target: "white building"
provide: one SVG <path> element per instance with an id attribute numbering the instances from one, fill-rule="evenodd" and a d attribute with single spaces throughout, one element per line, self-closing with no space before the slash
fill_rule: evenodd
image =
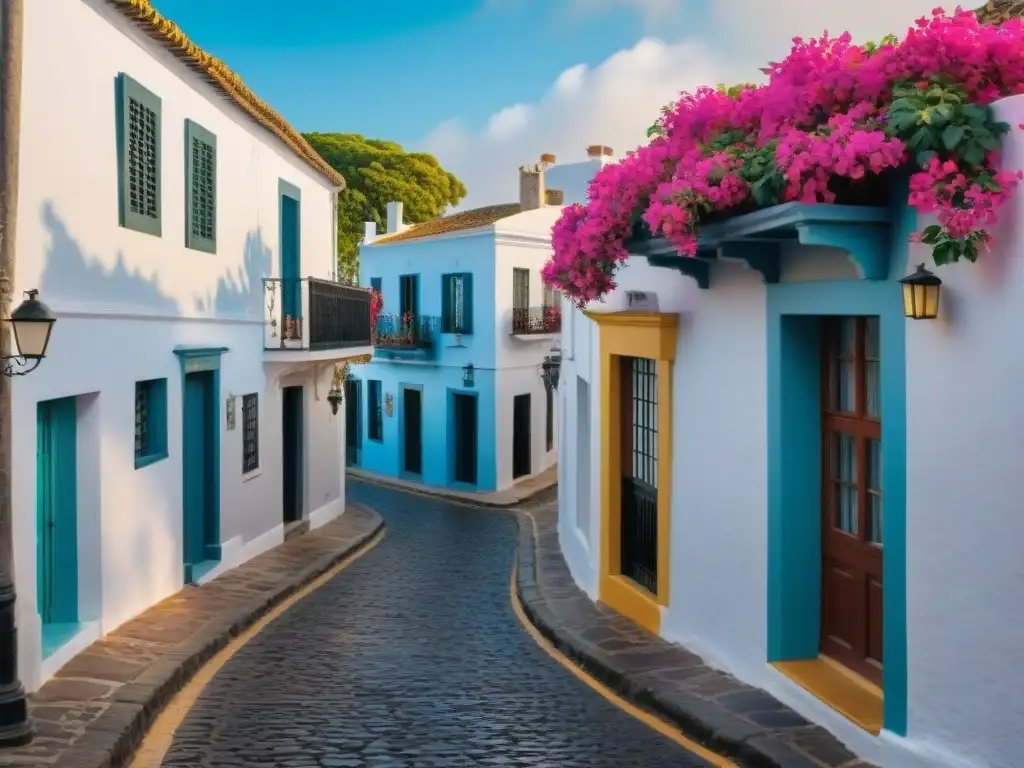
<path id="1" fill-rule="evenodd" d="M 922 227 L 901 189 L 886 208 L 786 205 L 702 228 L 701 259 L 666 258 L 687 275 L 632 255 L 607 301 L 582 313 L 569 310 L 563 330 L 559 528 L 562 550 L 577 582 L 589 595 L 776 697 L 834 733 L 862 757 L 892 768 L 924 766 L 1011 768 L 1024 756 L 1023 597 L 1015 582 L 1022 575 L 1024 411 L 1018 389 L 1024 363 L 1019 324 L 1024 320 L 1024 264 L 1018 228 L 1024 219 L 1024 194 L 1018 193 L 995 232 L 998 246 L 975 264 L 965 262 L 936 270 L 943 282 L 938 319 L 905 318 L 898 280 L 931 257 L 926 246 L 908 245 L 908 235 Z M 998 117 L 1013 126 L 1002 156 L 1007 169 L 1024 167 L 1024 96 L 997 103 Z M 626 311 L 628 291 L 647 292 L 645 311 Z M 835 370 L 850 372 L 856 386 L 835 388 Z M 858 498 L 844 508 L 835 499 L 856 486 Z M 645 249 L 656 262 L 661 246 L 655 239 Z M 632 431 L 618 416 L 632 409 Z M 646 517 L 647 534 L 629 524 Z M 836 456 L 855 462 L 834 467 Z"/>
<path id="2" fill-rule="evenodd" d="M 343 422 L 326 401 L 335 361 L 371 352 L 368 292 L 335 283 L 336 195 L 344 182 L 278 114 L 261 102 L 222 63 L 201 51 L 145 3 L 122 0 L 31 0 L 25 4 L 16 293 L 36 288 L 58 317 L 46 358 L 36 370 L 13 381 L 13 513 L 20 675 L 29 692 L 36 689 L 78 650 L 187 584 L 207 580 L 282 542 L 288 524 L 319 526 L 344 511 Z"/>
<path id="3" fill-rule="evenodd" d="M 551 468 L 557 457 L 557 415 L 555 391 L 544 382 L 542 365 L 558 342 L 561 319 L 557 296 L 540 281 L 540 269 L 550 256 L 550 232 L 564 201 L 582 200 L 591 177 L 611 150 L 594 146 L 587 161 L 558 166 L 553 155 L 542 155 L 540 163 L 520 168 L 520 202 L 463 211 L 420 225 L 405 226 L 400 201 L 389 204 L 387 232 L 379 234 L 370 222 L 360 252 L 360 281 L 381 291 L 385 302 L 377 326 L 375 358 L 348 387 L 348 463 L 369 472 L 412 480 L 430 486 L 485 492 L 502 489 Z"/>

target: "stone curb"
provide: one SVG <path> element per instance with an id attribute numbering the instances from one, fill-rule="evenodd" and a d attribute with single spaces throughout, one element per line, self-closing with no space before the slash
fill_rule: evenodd
<path id="1" fill-rule="evenodd" d="M 688 737 L 717 753 L 735 761 L 744 768 L 820 768 L 820 764 L 798 753 L 771 733 L 742 720 L 720 705 L 691 696 L 682 691 L 672 694 L 658 693 L 634 677 L 598 648 L 588 649 L 563 627 L 559 619 L 548 606 L 537 579 L 534 522 L 528 515 L 520 513 L 517 553 L 517 594 L 526 615 L 535 628 L 576 665 L 624 698 L 642 709 L 674 725 Z"/>
<path id="2" fill-rule="evenodd" d="M 192 678 L 200 668 L 232 640 L 285 600 L 364 546 L 385 528 L 384 519 L 363 505 L 358 505 L 374 514 L 376 520 L 369 531 L 343 549 L 318 558 L 302 570 L 291 574 L 265 593 L 241 604 L 233 615 L 216 617 L 153 664 L 135 679 L 116 692 L 109 709 L 93 722 L 82 737 L 53 763 L 54 768 L 120 768 L 131 758 L 162 709 Z"/>
<path id="3" fill-rule="evenodd" d="M 484 498 L 471 498 L 442 489 L 427 486 L 415 487 L 394 482 L 389 478 L 365 474 L 356 470 L 348 469 L 347 477 L 360 482 L 396 490 L 411 494 L 436 498 L 458 504 L 483 508 L 504 510 L 509 511 L 530 501 L 540 494 L 549 490 L 555 486 L 557 482 L 536 489 L 527 495 L 514 501 L 502 502 L 491 501 Z"/>

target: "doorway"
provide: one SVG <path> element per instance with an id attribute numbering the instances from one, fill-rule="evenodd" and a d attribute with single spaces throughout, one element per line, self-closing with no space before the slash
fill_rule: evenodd
<path id="1" fill-rule="evenodd" d="M 43 654 L 46 658 L 77 631 L 79 619 L 78 576 L 77 439 L 77 403 L 74 397 L 39 402 L 37 406 L 37 605 L 43 628 Z"/>
<path id="2" fill-rule="evenodd" d="M 196 570 L 201 564 L 219 560 L 219 534 L 217 473 L 220 459 L 217 447 L 217 426 L 214 370 L 186 374 L 184 384 L 183 455 L 183 560 L 185 567 L 185 583 L 192 583 L 197 576 Z"/>
<path id="3" fill-rule="evenodd" d="M 456 392 L 453 396 L 452 410 L 453 416 L 453 442 L 452 447 L 454 468 L 453 481 L 475 486 L 477 482 L 478 424 L 477 396 Z"/>
<path id="4" fill-rule="evenodd" d="M 405 473 L 418 476 L 422 474 L 422 390 L 407 387 L 402 389 L 402 408 L 403 412 L 402 421 L 403 434 L 402 451 L 402 468 Z"/>
<path id="5" fill-rule="evenodd" d="M 531 474 L 531 394 L 522 394 L 514 396 L 513 419 L 513 480 Z"/>
<path id="6" fill-rule="evenodd" d="M 882 681 L 883 599 L 882 558 L 881 417 L 879 317 L 837 317 L 825 319 L 823 328 L 822 415 L 822 575 L 821 652 L 880 686 Z"/>
<path id="7" fill-rule="evenodd" d="M 302 386 L 282 387 L 282 440 L 283 494 L 282 501 L 283 521 L 285 525 L 301 520 L 303 516 L 303 499 L 304 465 L 303 451 L 304 435 L 304 390 Z"/>
<path id="8" fill-rule="evenodd" d="M 620 559 L 620 573 L 654 595 L 658 594 L 658 465 L 657 398 L 658 386 L 655 360 L 643 358 L 622 357 L 620 410 L 622 444 L 621 454 Z"/>
<path id="9" fill-rule="evenodd" d="M 347 379 L 344 385 L 344 390 L 346 413 L 346 466 L 358 466 L 360 459 L 361 439 L 359 418 L 360 410 L 360 387 L 358 381 Z"/>
<path id="10" fill-rule="evenodd" d="M 298 333 L 297 338 L 301 338 L 301 274 L 300 235 L 301 207 L 299 190 L 282 180 L 279 184 L 280 194 L 280 273 L 282 284 L 282 313 L 285 318 L 284 331 L 294 328 Z M 292 327 L 287 321 L 290 317 L 296 324 Z M 294 334 L 284 338 L 296 338 Z"/>

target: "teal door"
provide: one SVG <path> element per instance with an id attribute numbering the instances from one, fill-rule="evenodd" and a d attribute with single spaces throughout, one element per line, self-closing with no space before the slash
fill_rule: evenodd
<path id="1" fill-rule="evenodd" d="M 303 495 L 304 473 L 303 448 L 303 401 L 304 391 L 302 386 L 291 386 L 282 388 L 282 450 L 283 472 L 283 520 L 285 524 L 301 520 L 303 516 Z"/>
<path id="2" fill-rule="evenodd" d="M 216 415 L 214 407 L 214 372 L 206 371 L 185 375 L 183 434 L 183 553 L 186 584 L 198 577 L 197 565 L 219 561 L 219 529 L 216 478 L 218 456 L 215 443 Z"/>
<path id="3" fill-rule="evenodd" d="M 44 628 L 48 625 L 74 624 L 78 621 L 77 477 L 77 409 L 75 397 L 40 402 L 37 406 L 37 605 Z"/>
<path id="4" fill-rule="evenodd" d="M 282 308 L 285 316 L 298 320 L 301 316 L 300 249 L 300 201 L 282 193 L 280 209 L 281 218 L 280 227 L 281 238 L 280 251 L 280 272 L 282 280 Z"/>

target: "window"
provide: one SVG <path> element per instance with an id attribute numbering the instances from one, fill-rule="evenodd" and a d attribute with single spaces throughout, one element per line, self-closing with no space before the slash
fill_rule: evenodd
<path id="1" fill-rule="evenodd" d="M 167 457 L 167 380 L 165 378 L 135 382 L 135 422 L 134 445 L 135 468 L 139 469 Z"/>
<path id="2" fill-rule="evenodd" d="M 186 247 L 215 254 L 217 229 L 216 210 L 216 179 L 217 155 L 215 135 L 191 120 L 186 120 L 186 140 L 185 179 L 188 203 L 187 208 Z"/>
<path id="3" fill-rule="evenodd" d="M 442 300 L 443 332 L 465 334 L 472 333 L 472 274 L 468 273 L 461 274 L 447 274 L 442 276 Z"/>
<path id="4" fill-rule="evenodd" d="M 368 427 L 369 439 L 382 442 L 383 436 L 382 388 L 382 382 L 378 380 L 368 380 Z"/>
<path id="5" fill-rule="evenodd" d="M 414 316 L 418 314 L 418 275 L 402 275 L 400 278 L 400 313 L 402 317 L 410 314 Z"/>
<path id="6" fill-rule="evenodd" d="M 547 386 L 546 390 L 546 451 L 549 452 L 553 450 L 554 436 L 553 407 L 553 389 Z"/>
<path id="7" fill-rule="evenodd" d="M 528 310 L 530 303 L 529 293 L 530 283 L 530 273 L 528 269 L 518 268 L 513 268 L 513 312 L 517 310 L 524 311 Z"/>
<path id="8" fill-rule="evenodd" d="M 258 393 L 243 395 L 242 404 L 243 448 L 243 474 L 256 470 L 259 466 L 258 402 Z"/>
<path id="9" fill-rule="evenodd" d="M 382 293 L 382 278 L 378 277 L 374 277 L 370 279 L 370 284 L 372 289 Z"/>
<path id="10" fill-rule="evenodd" d="M 559 306 L 556 291 L 550 286 L 544 283 L 543 292 L 543 306 L 546 308 L 556 308 Z"/>
<path id="11" fill-rule="evenodd" d="M 118 79 L 118 111 L 119 211 L 119 226 L 157 236 L 161 234 L 161 99 L 127 75 L 121 72 Z"/>

